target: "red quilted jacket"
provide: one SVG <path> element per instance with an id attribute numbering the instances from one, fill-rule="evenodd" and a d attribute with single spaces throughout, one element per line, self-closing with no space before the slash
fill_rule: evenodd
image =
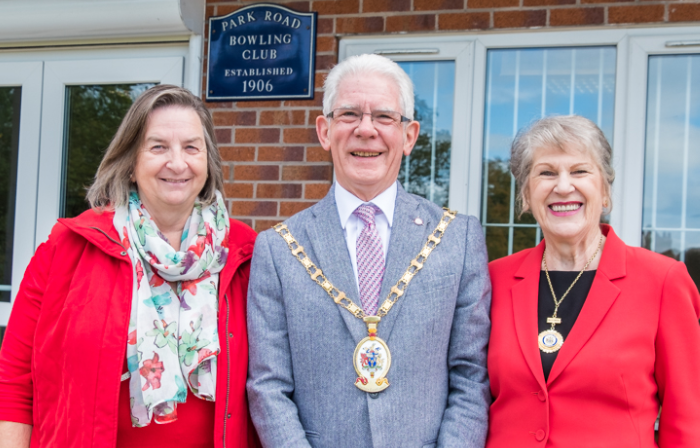
<path id="1" fill-rule="evenodd" d="M 112 223 L 113 212 L 97 213 L 90 210 L 73 219 L 60 219 L 53 229 L 48 241 L 40 245 L 27 269 L 14 305 L 0 353 L 0 420 L 33 424 L 32 447 L 97 447 L 112 448 L 116 446 L 118 401 L 122 368 L 124 363 L 132 292 L 132 267 Z M 217 448 L 257 446 L 257 438 L 248 414 L 245 392 L 248 358 L 246 322 L 246 296 L 255 232 L 240 222 L 231 220 L 230 251 L 227 263 L 220 276 L 219 295 L 219 336 L 222 351 L 219 358 L 217 376 L 215 438 Z"/>

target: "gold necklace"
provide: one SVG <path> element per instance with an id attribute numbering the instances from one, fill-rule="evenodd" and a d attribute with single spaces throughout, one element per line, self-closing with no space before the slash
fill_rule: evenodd
<path id="1" fill-rule="evenodd" d="M 273 226 L 274 230 L 284 239 L 293 255 L 304 267 L 312 280 L 324 289 L 334 302 L 351 313 L 357 318 L 363 319 L 368 328 L 368 336 L 361 340 L 356 347 L 353 357 L 353 364 L 358 376 L 355 381 L 355 386 L 368 393 L 376 393 L 385 390 L 389 385 L 387 376 L 391 363 L 391 354 L 385 341 L 377 336 L 377 327 L 382 317 L 386 316 L 397 300 L 406 292 L 408 285 L 412 279 L 422 268 L 428 257 L 440 242 L 448 226 L 456 216 L 457 212 L 445 209 L 442 217 L 420 252 L 411 262 L 408 268 L 397 282 L 391 289 L 389 294 L 378 310 L 376 316 L 367 316 L 362 309 L 358 306 L 343 292 L 337 289 L 325 276 L 321 270 L 311 260 L 305 252 L 303 247 L 294 238 L 286 225 L 282 223 Z"/>
<path id="2" fill-rule="evenodd" d="M 548 271 L 546 261 L 546 246 L 544 251 L 542 260 L 551 293 L 555 304 L 555 308 L 552 316 L 547 318 L 546 322 L 551 324 L 551 328 L 538 334 L 538 341 L 539 349 L 546 353 L 553 353 L 558 351 L 562 346 L 564 342 L 564 338 L 562 334 L 555 330 L 555 325 L 562 323 L 561 318 L 557 317 L 558 308 L 565 298 L 582 275 L 586 270 L 590 264 L 596 257 L 601 248 L 603 240 L 603 235 L 601 235 L 597 249 L 593 255 L 588 261 L 573 282 L 559 300 L 557 300 Z"/>

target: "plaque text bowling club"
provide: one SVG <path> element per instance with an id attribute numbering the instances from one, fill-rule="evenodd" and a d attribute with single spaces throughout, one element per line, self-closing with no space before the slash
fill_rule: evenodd
<path id="1" fill-rule="evenodd" d="M 317 12 L 301 13 L 279 5 L 264 3 L 258 3 L 237 10 L 225 16 L 209 18 L 209 42 L 206 99 L 210 101 L 233 101 L 287 99 L 314 99 L 314 72 Z"/>

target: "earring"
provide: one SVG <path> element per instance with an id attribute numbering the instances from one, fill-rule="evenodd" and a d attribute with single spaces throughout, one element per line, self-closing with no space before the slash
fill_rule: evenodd
<path id="1" fill-rule="evenodd" d="M 608 198 L 604 199 L 603 204 L 603 208 L 608 208 L 608 199 L 606 199 Z"/>

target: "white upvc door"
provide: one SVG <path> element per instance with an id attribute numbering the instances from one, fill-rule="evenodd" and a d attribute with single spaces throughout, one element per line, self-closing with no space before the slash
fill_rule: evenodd
<path id="1" fill-rule="evenodd" d="M 61 49 L 53 51 L 0 51 L 0 93 L 8 94 L 8 89 L 13 89 L 13 98 L 17 98 L 17 88 L 21 88 L 21 107 L 9 119 L 11 123 L 0 123 L 6 128 L 19 125 L 16 192 L 14 199 L 14 235 L 4 245 L 12 244 L 11 258 L 12 266 L 11 281 L 0 279 L 0 327 L 6 326 L 12 305 L 27 266 L 37 246 L 47 239 L 53 226 L 61 215 L 66 194 L 68 155 L 68 127 L 80 127 L 82 123 L 70 122 L 71 104 L 68 100 L 70 93 L 82 88 L 89 89 L 97 87 L 104 89 L 119 88 L 128 93 L 129 86 L 139 86 L 131 91 L 132 100 L 141 91 L 151 85 L 164 83 L 183 86 L 188 78 L 192 78 L 190 66 L 198 66 L 198 61 L 190 61 L 194 56 L 190 45 L 184 43 L 160 46 L 74 49 Z M 198 90 L 198 77 L 187 82 L 188 88 Z M 110 141 L 113 130 L 103 137 Z M 106 143 L 94 151 L 105 151 Z M 0 258 L 0 269 L 7 269 Z M 9 224 L 4 225 L 11 231 Z"/>
<path id="2" fill-rule="evenodd" d="M 39 143 L 43 62 L 0 62 L 0 87 L 21 87 L 19 138 L 17 168 L 17 199 L 15 209 L 12 266 L 11 284 L 0 284 L 0 291 L 11 290 L 11 298 L 14 299 L 25 269 L 29 262 L 33 253 L 36 216 L 36 201 L 33 199 L 26 201 L 18 199 L 21 197 L 35 198 L 37 189 L 37 169 L 39 157 Z M 11 309 L 11 302 L 0 302 L 0 326 L 6 325 Z"/>
<path id="3" fill-rule="evenodd" d="M 56 220 L 60 217 L 64 186 L 62 185 L 66 151 L 65 144 L 65 132 L 67 128 L 66 103 L 68 86 L 149 83 L 183 85 L 183 57 L 152 57 L 150 58 L 123 58 L 115 59 L 46 61 L 45 66 L 43 84 L 44 95 L 42 113 L 41 145 L 39 165 L 39 177 L 37 201 L 37 220 L 35 241 L 38 244 L 47 238 Z"/>

